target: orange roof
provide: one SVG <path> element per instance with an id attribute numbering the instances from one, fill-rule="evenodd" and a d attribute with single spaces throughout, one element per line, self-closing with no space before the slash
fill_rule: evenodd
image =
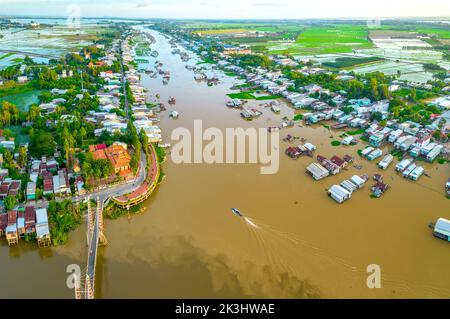
<path id="1" fill-rule="evenodd" d="M 105 159 L 107 159 L 107 155 L 105 154 L 104 150 L 94 150 L 96 151 L 92 152 L 94 160 Z"/>
<path id="2" fill-rule="evenodd" d="M 131 159 L 131 157 L 125 148 L 121 145 L 114 144 L 104 150 L 107 157 L 110 161 L 114 168 L 117 168 L 128 167 Z"/>

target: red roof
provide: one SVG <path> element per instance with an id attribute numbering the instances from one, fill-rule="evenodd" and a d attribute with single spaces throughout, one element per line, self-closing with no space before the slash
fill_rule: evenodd
<path id="1" fill-rule="evenodd" d="M 99 144 L 97 145 L 96 146 L 96 150 L 102 150 L 107 148 L 107 145 L 105 144 Z"/>
<path id="2" fill-rule="evenodd" d="M 0 214 L 0 230 L 2 230 L 4 232 L 8 224 L 8 215 L 6 214 Z"/>
<path id="3" fill-rule="evenodd" d="M 7 213 L 8 217 L 8 225 L 12 225 L 16 224 L 17 220 L 17 211 L 12 210 Z"/>
<path id="4" fill-rule="evenodd" d="M 32 225 L 36 223 L 35 208 L 32 206 L 30 206 L 25 208 L 25 224 L 28 225 Z"/>
<path id="5" fill-rule="evenodd" d="M 333 156 L 330 160 L 335 164 L 341 167 L 343 167 L 344 166 L 346 162 L 342 159 L 339 157 L 335 155 L 336 156 Z"/>

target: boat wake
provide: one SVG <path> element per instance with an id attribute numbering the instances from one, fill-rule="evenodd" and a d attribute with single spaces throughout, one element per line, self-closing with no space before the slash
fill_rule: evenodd
<path id="1" fill-rule="evenodd" d="M 329 272 L 331 268 L 337 268 L 341 269 L 343 275 L 342 280 L 353 285 L 361 285 L 361 280 L 365 281 L 369 274 L 366 271 L 366 267 L 358 267 L 353 265 L 344 259 L 333 254 L 307 241 L 300 238 L 293 233 L 281 231 L 269 225 L 263 223 L 255 219 L 243 216 L 248 231 L 255 240 L 262 251 L 268 264 L 281 273 L 289 273 L 301 278 L 306 274 L 299 274 L 298 259 L 305 263 L 310 263 L 315 269 L 319 269 L 325 272 Z M 382 288 L 389 289 L 394 293 L 399 293 L 408 296 L 412 296 L 420 294 L 434 298 L 450 295 L 450 290 L 447 288 L 434 286 L 426 283 L 413 282 L 406 278 L 391 274 L 383 270 L 382 273 Z"/>

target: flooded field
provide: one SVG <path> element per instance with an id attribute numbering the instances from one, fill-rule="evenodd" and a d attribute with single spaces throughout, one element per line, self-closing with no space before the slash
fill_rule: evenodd
<path id="1" fill-rule="evenodd" d="M 333 147 L 330 142 L 341 134 L 321 126 L 295 127 L 280 131 L 280 139 L 288 134 L 305 138 L 319 148 L 315 153 L 326 156 L 351 154 L 362 167 L 361 171 L 353 167 L 337 175 L 315 183 L 305 172 L 305 167 L 314 160 L 307 157 L 294 161 L 284 155 L 284 151 L 291 143 L 280 141 L 280 169 L 275 175 L 260 175 L 260 164 L 174 164 L 169 155 L 164 167 L 166 179 L 146 203 L 145 213 L 106 222 L 106 234 L 110 245 L 101 249 L 97 265 L 97 298 L 164 298 L 239 297 L 334 298 L 377 298 L 450 297 L 449 244 L 433 237 L 427 225 L 439 217 L 450 218 L 450 201 L 445 198 L 443 187 L 450 174 L 450 165 L 423 164 L 431 178 L 423 177 L 417 182 L 408 181 L 396 174 L 392 166 L 382 174 L 392 188 L 380 199 L 369 198 L 371 181 L 341 206 L 327 196 L 326 191 L 330 186 L 355 174 L 371 174 L 379 172 L 375 164 L 359 158 L 356 151 L 364 146 Z M 174 143 L 170 139 L 173 129 L 181 127 L 192 129 L 194 120 L 202 120 L 204 128 L 266 127 L 279 124 L 284 116 L 292 118 L 295 111 L 283 102 L 281 113 L 277 115 L 260 105 L 261 101 L 250 101 L 249 106 L 262 110 L 263 116 L 250 122 L 242 120 L 238 110 L 228 109 L 225 105 L 230 88 L 241 81 L 221 75 L 221 83 L 213 87 L 194 81 L 194 74 L 186 69 L 178 55 L 172 55 L 170 46 L 164 37 L 152 31 L 158 43 L 152 47 L 160 52 L 158 58 L 171 73 L 169 85 L 163 85 L 161 77 L 153 79 L 143 74 L 142 81 L 154 101 L 157 93 L 161 96 L 160 101 L 166 102 L 173 95 L 178 102 L 160 114 L 164 142 Z M 86 261 L 85 226 L 71 234 L 69 245 L 40 251 L 33 245 L 20 242 L 18 247 L 8 248 L 4 239 L 0 245 L 1 281 L 0 297 L 73 297 L 73 292 L 66 287 L 66 265 L 73 263 L 84 265 Z M 371 264 L 380 264 L 382 275 L 382 289 L 368 289 L 366 285 L 366 267 Z M 247 219 L 236 216 L 229 210 L 236 206 Z M 181 114 L 177 121 L 168 116 L 173 109 Z M 149 57 L 151 66 L 155 59 Z"/>
<path id="2" fill-rule="evenodd" d="M 22 111 L 28 111 L 30 106 L 33 104 L 39 104 L 39 96 L 42 91 L 43 90 L 34 90 L 28 92 L 17 94 L 10 96 L 1 97 L 0 99 L 0 103 L 3 101 L 7 101 L 14 104 Z"/>
<path id="3" fill-rule="evenodd" d="M 31 29 L 19 28 L 13 28 L 0 30 L 0 36 L 0 50 L 8 50 L 17 51 L 54 57 L 58 57 L 69 52 L 77 52 L 80 48 L 89 44 L 97 38 L 97 33 L 108 29 L 108 24 L 97 24 L 93 21 L 88 23 L 82 23 L 79 28 L 66 25 L 65 19 L 41 19 L 37 21 L 43 24 L 38 28 Z M 0 69 L 20 62 L 24 55 L 19 54 L 8 55 L 6 58 L 0 59 Z M 43 57 L 32 57 L 37 63 L 47 63 L 49 58 Z M 0 58 L 5 54 L 0 51 Z M 29 22 L 24 20 L 20 22 Z"/>

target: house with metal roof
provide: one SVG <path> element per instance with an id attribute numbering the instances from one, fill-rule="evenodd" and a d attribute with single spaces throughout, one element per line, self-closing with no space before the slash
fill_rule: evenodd
<path id="1" fill-rule="evenodd" d="M 450 242 L 450 220 L 445 219 L 443 218 L 439 218 L 434 227 L 433 235 L 438 238 L 440 238 Z"/>
<path id="2" fill-rule="evenodd" d="M 47 210 L 46 208 L 41 208 L 36 210 L 36 237 L 38 244 L 39 247 L 46 247 L 50 246 L 51 242 L 50 232 L 49 227 L 48 221 Z"/>

